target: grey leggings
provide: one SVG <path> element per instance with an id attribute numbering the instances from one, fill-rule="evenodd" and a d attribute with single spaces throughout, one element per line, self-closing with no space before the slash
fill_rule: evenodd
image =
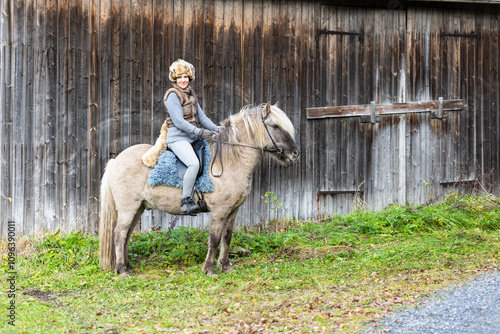
<path id="1" fill-rule="evenodd" d="M 191 196 L 193 191 L 194 185 L 198 172 L 200 165 L 199 161 L 194 151 L 190 142 L 182 140 L 183 141 L 177 141 L 173 143 L 168 144 L 169 147 L 176 155 L 187 167 L 187 169 L 183 179 L 183 193 L 182 198 Z"/>

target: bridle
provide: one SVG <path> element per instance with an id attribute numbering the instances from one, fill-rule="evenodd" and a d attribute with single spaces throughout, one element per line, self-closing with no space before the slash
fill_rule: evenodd
<path id="1" fill-rule="evenodd" d="M 272 136 L 265 122 L 270 116 L 270 115 L 262 118 L 262 121 L 267 133 L 273 144 L 274 148 L 270 149 L 268 148 L 249 145 L 243 144 L 233 143 L 225 141 L 221 141 L 219 132 L 216 134 L 216 138 L 215 140 L 216 144 L 216 148 L 214 158 L 211 164 L 211 172 L 214 177 L 218 177 L 222 176 L 223 172 L 222 154 L 222 150 L 220 148 L 221 144 L 226 144 L 236 146 L 246 147 L 260 150 L 268 152 L 275 152 L 278 154 L 278 158 L 281 159 L 283 153 L 283 149 L 277 145 Z M 213 166 L 216 160 L 218 155 L 220 161 L 221 167 L 221 172 L 217 175 L 213 173 Z"/>
<path id="2" fill-rule="evenodd" d="M 277 146 L 277 145 L 270 133 L 270 132 L 265 122 L 270 116 L 270 113 L 269 115 L 263 118 L 262 119 L 263 124 L 275 148 L 273 149 L 271 149 L 263 148 L 264 151 L 272 152 L 276 152 L 278 155 L 280 159 L 281 159 L 283 152 L 282 148 Z"/>

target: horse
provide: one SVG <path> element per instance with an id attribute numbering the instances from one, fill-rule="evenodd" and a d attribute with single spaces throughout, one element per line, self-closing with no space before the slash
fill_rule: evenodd
<path id="1" fill-rule="evenodd" d="M 239 208 L 244 202 L 250 191 L 252 178 L 254 171 L 265 153 L 269 154 L 282 165 L 290 165 L 298 159 L 300 152 L 295 139 L 295 130 L 290 120 L 282 110 L 275 105 L 269 103 L 256 106 L 245 106 L 237 113 L 230 116 L 221 123 L 221 129 L 217 139 L 209 141 L 211 155 L 210 176 L 214 186 L 214 191 L 203 194 L 211 216 L 207 255 L 201 270 L 208 275 L 217 275 L 214 263 L 217 249 L 221 244 L 217 267 L 221 272 L 227 273 L 235 270 L 229 260 L 229 250 L 235 218 Z M 126 149 L 113 159 L 108 160 L 101 182 L 100 196 L 99 243 L 100 247 L 99 262 L 102 269 L 113 270 L 120 275 L 126 275 L 129 264 L 128 251 L 128 244 L 130 237 L 144 210 L 155 209 L 175 215 L 179 214 L 182 189 L 165 186 L 149 186 L 147 179 L 152 169 L 142 163 L 141 156 L 152 146 L 148 144 L 137 144 Z"/>

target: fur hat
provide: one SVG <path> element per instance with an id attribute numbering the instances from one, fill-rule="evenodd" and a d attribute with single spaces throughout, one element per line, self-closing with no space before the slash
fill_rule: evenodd
<path id="1" fill-rule="evenodd" d="M 174 62 L 171 65 L 169 69 L 169 79 L 173 82 L 175 82 L 179 76 L 183 74 L 187 74 L 189 78 L 190 82 L 191 81 L 195 79 L 195 70 L 193 65 L 181 59 L 179 59 Z"/>

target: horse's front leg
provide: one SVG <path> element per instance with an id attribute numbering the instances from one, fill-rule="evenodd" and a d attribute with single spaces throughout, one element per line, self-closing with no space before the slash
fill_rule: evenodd
<path id="1" fill-rule="evenodd" d="M 238 207 L 228 216 L 224 231 L 222 237 L 221 244 L 221 248 L 217 265 L 217 267 L 220 271 L 228 273 L 233 271 L 234 269 L 232 265 L 229 261 L 229 252 L 231 240 L 233 232 L 234 222 L 238 211 Z"/>
<path id="2" fill-rule="evenodd" d="M 211 225 L 210 224 L 207 256 L 202 268 L 203 272 L 208 275 L 217 275 L 214 265 L 215 255 L 221 239 L 222 232 L 224 229 L 227 218 L 227 213 L 225 214 L 218 212 L 212 212 Z"/>

